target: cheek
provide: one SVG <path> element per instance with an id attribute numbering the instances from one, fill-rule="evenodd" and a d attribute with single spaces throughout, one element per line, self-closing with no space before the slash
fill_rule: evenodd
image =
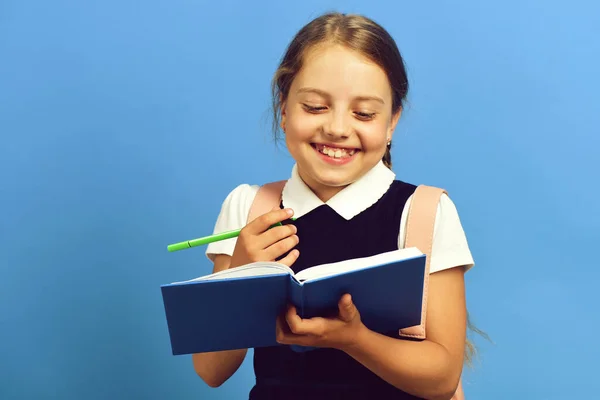
<path id="1" fill-rule="evenodd" d="M 315 136 L 315 134 L 319 132 L 319 128 L 322 124 L 322 122 L 318 122 L 319 118 L 314 118 L 292 114 L 289 114 L 286 126 L 286 135 L 290 141 L 294 142 L 297 141 L 305 141 L 309 140 Z"/>
<path id="2" fill-rule="evenodd" d="M 361 130 L 361 143 L 364 149 L 364 150 L 376 152 L 385 152 L 387 144 L 387 134 L 386 125 L 382 123 L 380 124 L 375 124 L 375 123 Z"/>

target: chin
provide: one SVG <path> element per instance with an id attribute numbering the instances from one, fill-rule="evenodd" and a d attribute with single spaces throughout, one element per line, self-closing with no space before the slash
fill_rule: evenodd
<path id="1" fill-rule="evenodd" d="M 301 176 L 309 180 L 308 184 L 315 184 L 335 188 L 342 188 L 351 184 L 359 179 L 362 175 L 368 171 L 367 164 L 370 164 L 371 157 L 365 157 L 366 153 L 361 149 L 357 149 L 352 155 L 349 160 L 332 160 L 321 154 L 311 145 L 308 152 L 298 152 L 298 154 L 291 152 L 297 162 Z"/>
<path id="2" fill-rule="evenodd" d="M 314 171 L 317 172 L 313 175 L 313 179 L 320 184 L 331 187 L 344 187 L 349 185 L 359 178 L 354 174 L 342 171 L 331 171 Z"/>

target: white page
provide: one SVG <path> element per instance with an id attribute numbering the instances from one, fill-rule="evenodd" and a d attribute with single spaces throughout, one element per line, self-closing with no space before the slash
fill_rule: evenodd
<path id="1" fill-rule="evenodd" d="M 196 278 L 191 280 L 179 282 L 175 282 L 172 284 L 177 284 L 201 281 L 224 279 L 229 279 L 245 277 L 276 275 L 288 274 L 293 276 L 293 271 L 288 267 L 286 265 L 275 262 L 257 262 L 229 269 L 228 269 L 212 274 Z"/>
<path id="2" fill-rule="evenodd" d="M 334 263 L 324 264 L 308 268 L 296 274 L 296 280 L 303 282 L 339 274 L 340 273 L 358 270 L 381 264 L 386 264 L 391 262 L 409 259 L 424 255 L 415 247 L 410 248 L 401 249 L 383 253 L 372 256 L 354 259 L 346 260 Z"/>

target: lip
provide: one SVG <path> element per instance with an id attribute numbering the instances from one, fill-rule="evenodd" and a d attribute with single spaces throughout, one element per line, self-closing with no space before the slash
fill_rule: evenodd
<path id="1" fill-rule="evenodd" d="M 320 143 L 314 142 L 310 145 L 314 148 L 317 146 L 324 146 L 332 148 L 340 149 L 344 149 L 348 151 L 352 150 L 359 151 L 361 150 L 358 148 L 350 147 L 346 147 L 334 144 L 326 143 Z"/>
<path id="2" fill-rule="evenodd" d="M 354 160 L 358 153 L 360 153 L 360 149 L 344 147 L 319 143 L 311 143 L 311 146 L 319 158 L 326 163 L 330 165 L 339 166 L 347 164 Z M 317 145 L 323 145 L 328 147 L 340 149 L 355 150 L 355 152 L 352 156 L 344 158 L 333 158 L 323 154 L 317 149 Z"/>

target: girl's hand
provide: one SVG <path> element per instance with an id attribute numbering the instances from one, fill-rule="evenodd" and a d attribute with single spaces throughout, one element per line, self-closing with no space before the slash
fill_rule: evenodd
<path id="1" fill-rule="evenodd" d="M 318 317 L 307 319 L 302 319 L 298 316 L 294 306 L 290 306 L 285 314 L 277 320 L 276 331 L 276 340 L 281 344 L 306 346 L 309 347 L 325 347 L 343 350 L 351 347 L 355 345 L 359 334 L 365 327 L 361 320 L 359 311 L 353 303 L 350 294 L 344 294 L 338 303 L 339 315 L 334 318 L 326 318 Z"/>
<path id="2" fill-rule="evenodd" d="M 298 244 L 299 240 L 296 234 L 297 228 L 292 224 L 276 227 L 269 229 L 272 225 L 290 218 L 293 214 L 293 210 L 276 208 L 252 221 L 243 228 L 237 238 L 236 244 L 231 259 L 230 268 L 236 267 L 253 262 L 260 261 L 273 261 L 289 251 Z M 290 267 L 298 258 L 299 252 L 295 249 L 278 261 Z"/>

